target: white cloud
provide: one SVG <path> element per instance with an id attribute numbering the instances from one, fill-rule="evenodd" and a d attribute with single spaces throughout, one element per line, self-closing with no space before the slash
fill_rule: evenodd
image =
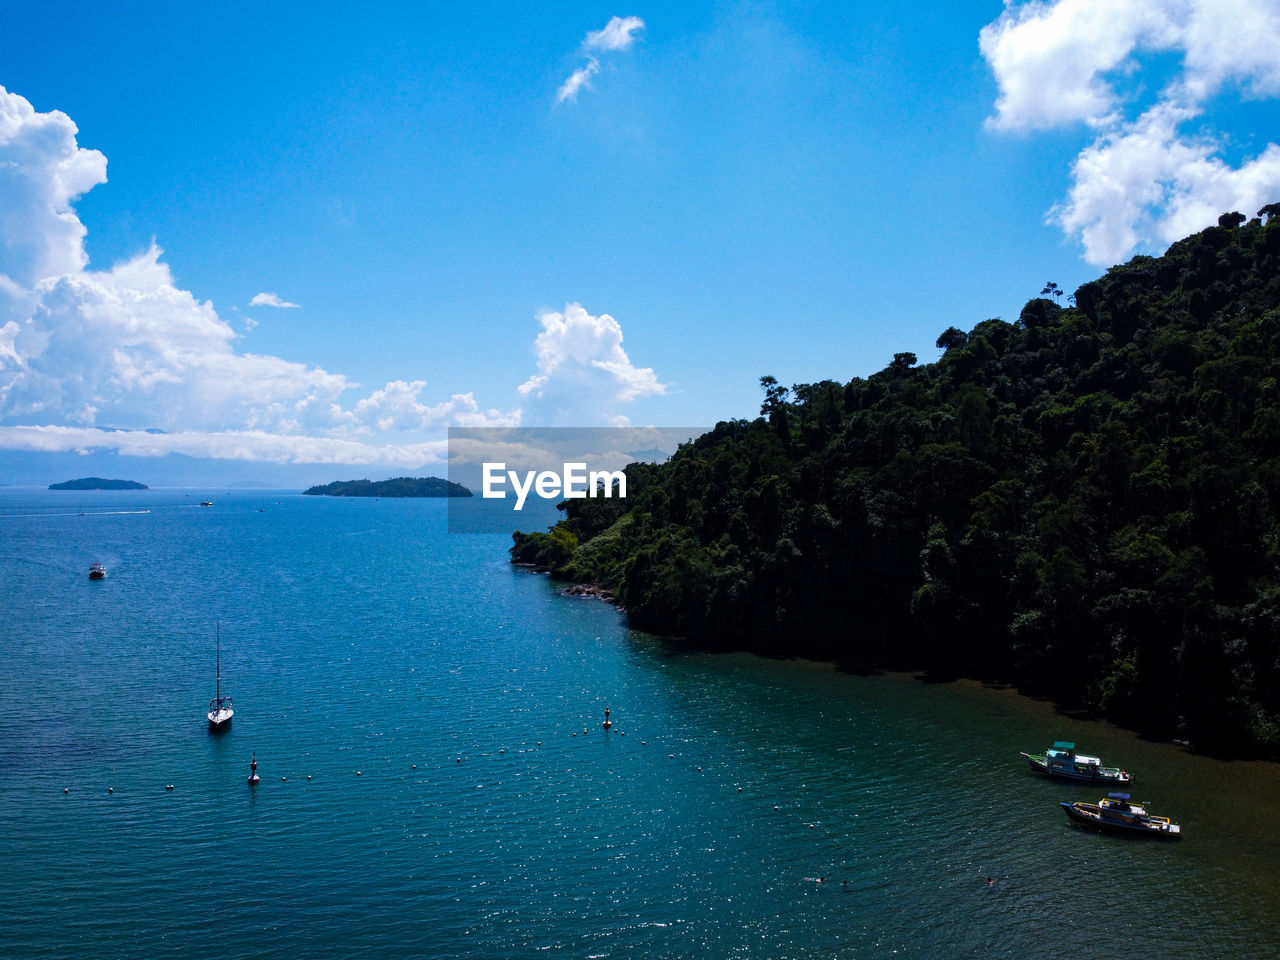
<path id="1" fill-rule="evenodd" d="M 1105 135 L 1081 153 L 1073 167 L 1073 184 L 1066 202 L 1052 209 L 1049 217 L 1069 234 L 1080 236 L 1089 262 L 1104 266 L 1120 261 L 1140 245 L 1154 240 L 1167 244 L 1211 224 L 1225 211 L 1240 210 L 1250 214 L 1280 195 L 1280 148 L 1271 143 L 1262 154 L 1234 169 L 1215 154 L 1219 145 L 1211 140 L 1178 136 L 1178 125 L 1195 114 L 1168 104 L 1160 104 L 1114 133 Z"/>
<path id="2" fill-rule="evenodd" d="M 299 427 L 297 403 L 319 397 L 331 402 L 353 385 L 346 377 L 274 357 L 234 353 L 235 334 L 209 304 L 176 287 L 154 244 L 148 251 L 106 272 L 78 271 L 41 281 L 35 288 L 36 306 L 12 339 L 20 364 L 0 372 L 0 421 L 42 415 L 54 419 L 67 411 L 109 410 L 114 426 L 133 427 L 224 429 L 239 425 L 255 428 L 286 430 Z"/>
<path id="3" fill-rule="evenodd" d="M 991 127 L 1010 131 L 1031 131 L 1084 123 L 1095 130 L 1095 141 L 1076 157 L 1068 199 L 1051 210 L 1049 219 L 1083 242 L 1086 260 L 1101 265 L 1115 262 L 1142 245 L 1169 241 L 1213 223 L 1219 213 L 1235 209 L 1249 212 L 1280 195 L 1280 150 L 1274 143 L 1233 169 L 1222 157 L 1224 139 L 1212 133 L 1182 134 L 1183 126 L 1204 116 L 1213 98 L 1230 91 L 1254 99 L 1280 96 L 1280 61 L 1273 42 L 1280 33 L 1280 0 L 1057 0 L 1008 6 L 1000 18 L 980 31 L 979 45 L 1000 87 Z M 1180 67 L 1159 91 L 1155 103 L 1130 120 L 1125 114 L 1151 81 L 1143 55 L 1180 54 Z"/>
<path id="4" fill-rule="evenodd" d="M 613 16 L 602 30 L 588 32 L 583 44 L 583 49 L 589 52 L 587 63 L 573 72 L 562 84 L 557 91 L 556 102 L 575 101 L 580 90 L 590 88 L 591 80 L 601 71 L 601 63 L 595 53 L 609 53 L 627 50 L 633 45 L 636 33 L 644 29 L 645 24 L 641 18 L 633 16 L 625 17 Z"/>
<path id="5" fill-rule="evenodd" d="M 665 394 L 668 385 L 659 382 L 653 368 L 634 366 L 622 346 L 623 336 L 620 324 L 608 314 L 592 316 L 578 303 L 569 303 L 562 312 L 544 311 L 537 316 L 544 329 L 535 340 L 538 372 L 517 389 L 527 402 L 526 414 L 532 412 L 537 425 L 586 424 L 602 417 L 616 424 L 619 413 L 605 408 L 646 396 Z"/>
<path id="6" fill-rule="evenodd" d="M 566 100 L 576 101 L 577 95 L 580 89 L 590 86 L 590 80 L 599 70 L 599 62 L 594 58 L 590 58 L 587 64 L 577 70 L 567 78 L 558 91 L 556 101 L 560 103 Z"/>
<path id="7" fill-rule="evenodd" d="M 106 182 L 106 157 L 98 151 L 78 148 L 75 140 L 78 129 L 67 115 L 58 111 L 37 113 L 29 102 L 0 86 L 0 203 L 0 235 L 3 239 L 0 274 L 21 288 L 30 288 L 44 278 L 81 270 L 88 263 L 83 244 L 86 231 L 71 207 L 72 201 L 97 184 Z"/>
<path id="8" fill-rule="evenodd" d="M 1117 93 L 1105 77 L 1126 62 L 1141 41 L 1163 39 L 1166 16 L 1161 4 L 1126 0 L 1061 0 L 1055 3 L 1030 3 L 1007 6 L 1001 17 L 981 30 L 978 46 L 994 72 L 1000 91 L 991 125 L 1013 130 L 1043 129 L 1082 121 L 1097 125 L 1109 121 L 1117 107 Z"/>
<path id="9" fill-rule="evenodd" d="M 590 50 L 604 50 L 615 51 L 628 49 L 634 41 L 636 32 L 644 29 L 645 24 L 641 18 L 634 16 L 624 17 L 613 16 L 602 30 L 588 33 L 584 46 Z"/>
<path id="10" fill-rule="evenodd" d="M 444 440 L 431 440 L 449 426 L 518 426 L 526 414 L 523 405 L 506 411 L 481 406 L 470 391 L 433 403 L 424 398 L 425 379 L 396 379 L 358 399 L 347 400 L 360 386 L 346 375 L 268 355 L 236 352 L 240 335 L 206 302 L 177 286 L 157 244 L 108 270 L 89 270 L 84 245 L 85 230 L 70 203 L 81 192 L 104 180 L 102 154 L 77 147 L 75 125 L 61 112 L 37 113 L 25 99 L 0 88 L 0 411 L 0 448 L 53 451 L 111 449 L 133 457 L 181 453 L 195 457 L 292 462 L 375 464 L 409 468 L 441 460 Z M 538 414 L 554 401 L 557 410 L 592 411 L 595 403 L 613 406 L 665 389 L 651 369 L 634 367 L 623 350 L 621 327 L 609 316 L 591 317 L 575 304 L 563 314 L 546 314 L 538 341 L 538 389 L 526 384 L 518 389 Z M 293 307 L 275 293 L 256 295 L 256 306 Z"/>
<path id="11" fill-rule="evenodd" d="M 394 381 L 355 404 L 354 417 L 357 422 L 374 427 L 381 431 L 411 431 L 443 427 L 449 425 L 507 427 L 518 426 L 520 419 L 520 410 L 503 413 L 497 410 L 481 411 L 472 392 L 453 395 L 450 399 L 432 406 L 420 402 L 419 397 L 426 381 Z"/>
<path id="12" fill-rule="evenodd" d="M 84 228 L 71 205 L 76 196 L 105 179 L 105 157 L 76 145 L 76 126 L 62 112 L 38 113 L 25 98 L 0 88 L 0 373 L 0 422 L 10 446 L 39 449 L 111 448 L 141 456 L 180 451 L 193 455 L 396 462 L 420 456 L 411 434 L 450 423 L 509 423 L 520 414 L 482 410 L 469 393 L 433 406 L 417 402 L 417 393 L 397 381 L 348 408 L 341 399 L 359 386 L 343 375 L 272 356 L 236 352 L 237 333 L 206 303 L 176 285 L 157 245 L 106 271 L 88 269 Z M 254 297 L 256 306 L 294 307 L 272 292 Z M 404 440 L 404 456 L 392 452 L 391 437 Z M 104 421 L 112 431 L 91 429 Z M 387 443 L 369 443 L 379 433 Z"/>
<path id="13" fill-rule="evenodd" d="M 299 304 L 286 301 L 273 292 L 262 292 L 255 295 L 250 302 L 249 306 L 267 306 L 279 308 L 299 308 Z"/>

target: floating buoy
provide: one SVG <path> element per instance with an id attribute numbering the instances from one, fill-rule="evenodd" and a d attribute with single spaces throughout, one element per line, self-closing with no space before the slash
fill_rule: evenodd
<path id="1" fill-rule="evenodd" d="M 247 781 L 249 785 L 254 786 L 259 783 L 259 776 L 256 772 L 257 768 L 256 755 L 254 755 L 251 761 L 251 774 Z"/>
<path id="2" fill-rule="evenodd" d="M 412 768 L 413 769 L 417 770 L 417 765 L 413 763 Z"/>
<path id="3" fill-rule="evenodd" d="M 610 709 L 606 706 L 605 715 L 605 719 L 603 722 L 603 729 L 609 729 L 612 727 L 612 723 L 610 719 Z"/>
<path id="4" fill-rule="evenodd" d="M 108 791 L 111 795 L 112 794 L 114 793 L 114 789 L 113 787 L 109 787 Z"/>
<path id="5" fill-rule="evenodd" d="M 312 776 L 308 774 L 307 778 L 308 782 L 312 780 Z"/>
<path id="6" fill-rule="evenodd" d="M 281 778 L 282 783 L 283 782 L 287 782 L 287 777 L 283 776 Z"/>
<path id="7" fill-rule="evenodd" d="M 69 792 L 69 788 L 64 788 L 64 794 L 68 794 Z"/>
<path id="8" fill-rule="evenodd" d="M 362 772 L 358 770 L 355 772 L 357 777 L 362 776 Z"/>

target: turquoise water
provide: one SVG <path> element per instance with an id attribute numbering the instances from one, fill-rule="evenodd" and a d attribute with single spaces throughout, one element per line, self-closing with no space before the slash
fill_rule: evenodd
<path id="1" fill-rule="evenodd" d="M 979 956 L 1274 957 L 1280 954 L 1280 775 L 1274 765 L 1212 761 L 974 683 L 932 685 L 904 676 L 856 677 L 806 662 L 674 653 L 598 601 L 560 596 L 546 578 L 506 564 L 507 537 L 446 534 L 444 501 L 327 499 L 286 493 L 194 492 L 80 493 L 0 488 L 0 566 L 5 613 L 0 631 L 0 957 L 255 957 L 906 957 Z M 1138 796 L 1185 825 L 1179 844 L 1101 836 L 1070 826 L 1056 804 L 1099 793 L 1032 777 L 1017 754 L 1062 737 L 1138 772 Z M 232 729 L 216 737 L 205 730 L 220 628 L 224 682 L 237 707 Z M 106 563 L 108 580 L 88 581 L 89 562 Z M 245 785 L 255 755 L 261 784 Z"/>

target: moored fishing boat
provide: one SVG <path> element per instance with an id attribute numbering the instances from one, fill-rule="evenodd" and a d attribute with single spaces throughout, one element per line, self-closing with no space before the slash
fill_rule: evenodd
<path id="1" fill-rule="evenodd" d="M 1181 826 L 1171 822 L 1170 818 L 1148 814 L 1144 804 L 1132 803 L 1128 793 L 1110 793 L 1098 803 L 1076 802 L 1059 804 L 1073 821 L 1119 832 L 1174 838 L 1181 837 Z"/>
<path id="2" fill-rule="evenodd" d="M 1127 784 L 1133 780 L 1127 771 L 1117 767 L 1104 766 L 1098 757 L 1077 754 L 1074 742 L 1058 741 L 1042 754 L 1021 753 L 1033 771 L 1064 779 L 1109 784 Z"/>
<path id="3" fill-rule="evenodd" d="M 94 580 L 101 580 L 106 578 L 106 572 L 103 564 L 95 562 L 90 564 L 89 575 L 89 579 Z"/>

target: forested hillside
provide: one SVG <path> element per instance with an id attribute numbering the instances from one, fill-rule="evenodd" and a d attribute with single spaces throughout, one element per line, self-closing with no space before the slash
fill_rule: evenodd
<path id="1" fill-rule="evenodd" d="M 1280 211 L 1274 203 L 1250 221 L 1238 214 L 1172 246 L 1162 258 L 1138 257 L 1080 288 L 1062 304 L 1052 283 L 1011 323 L 995 319 L 940 334 L 940 359 L 923 366 L 908 352 L 871 377 L 784 387 L 766 376 L 761 418 L 721 423 L 660 466 L 631 465 L 627 500 L 583 499 L 564 504 L 568 516 L 549 533 L 516 534 L 512 560 L 546 566 L 559 576 L 613 587 L 634 625 L 709 646 L 824 657 L 852 665 L 896 667 L 1006 681 L 1157 735 L 1185 735 L 1207 750 L 1280 754 Z"/>

